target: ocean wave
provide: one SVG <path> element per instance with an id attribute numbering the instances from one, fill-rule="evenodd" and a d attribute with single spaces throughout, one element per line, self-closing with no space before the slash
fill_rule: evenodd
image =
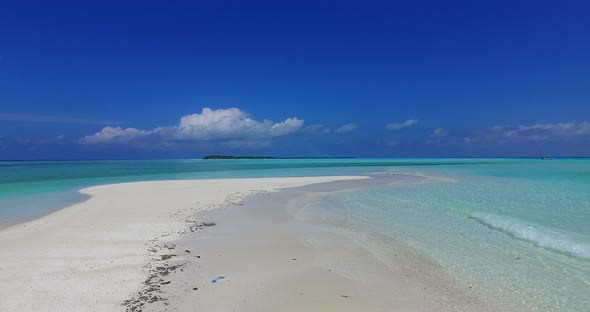
<path id="1" fill-rule="evenodd" d="M 498 215 L 486 213 L 473 213 L 468 217 L 482 224 L 493 229 L 501 231 L 513 237 L 531 242 L 537 246 L 563 253 L 568 254 L 587 259 L 590 259 L 590 243 L 576 241 L 575 239 L 568 235 L 549 228 L 533 224 L 525 221 Z"/>

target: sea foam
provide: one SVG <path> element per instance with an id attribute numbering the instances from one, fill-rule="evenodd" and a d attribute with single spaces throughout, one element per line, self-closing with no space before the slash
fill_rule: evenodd
<path id="1" fill-rule="evenodd" d="M 469 218 L 473 219 L 482 224 L 493 229 L 501 231 L 513 237 L 531 242 L 537 246 L 563 253 L 573 255 L 581 258 L 590 259 L 590 243 L 578 241 L 569 235 L 562 233 L 550 228 L 533 224 L 532 223 L 517 219 L 494 214 L 477 212 L 470 215 Z"/>

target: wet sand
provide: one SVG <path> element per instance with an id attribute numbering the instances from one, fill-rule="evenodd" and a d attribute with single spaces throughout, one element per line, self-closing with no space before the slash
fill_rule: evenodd
<path id="1" fill-rule="evenodd" d="M 319 184 L 272 193 L 259 194 L 248 197 L 245 204 L 200 214 L 198 218 L 216 226 L 202 227 L 199 232 L 188 234 L 177 241 L 174 249 L 166 252 L 174 256 L 167 264 L 171 266 L 181 265 L 174 273 L 163 275 L 156 274 L 158 292 L 164 300 L 145 305 L 145 311 L 372 311 L 496 311 L 509 308 L 485 297 L 472 287 L 454 279 L 441 267 L 425 254 L 391 238 L 384 243 L 396 257 L 385 259 L 379 258 L 351 235 L 342 220 L 318 220 L 317 216 L 299 213 L 299 206 L 304 204 L 309 197 L 319 196 L 323 193 L 387 183 L 411 183 L 423 181 L 422 177 L 403 175 L 387 175 L 361 181 L 341 181 Z M 136 294 L 135 298 L 155 293 L 146 291 Z"/>

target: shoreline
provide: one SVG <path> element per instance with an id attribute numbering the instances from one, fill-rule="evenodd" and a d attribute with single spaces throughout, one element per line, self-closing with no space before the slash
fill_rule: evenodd
<path id="1" fill-rule="evenodd" d="M 19 311 L 183 311 L 198 308 L 216 311 L 240 310 L 245 311 L 391 311 L 494 311 L 493 296 L 486 297 L 450 277 L 445 270 L 427 255 L 397 240 L 388 240 L 387 247 L 397 251 L 396 258 L 382 258 L 336 223 L 299 213 L 297 207 L 305 196 L 394 183 L 424 182 L 427 177 L 396 173 L 383 175 L 357 176 L 152 181 L 102 185 L 80 190 L 91 197 L 86 201 L 60 210 L 41 218 L 0 231 L 0 310 Z M 525 311 L 521 309 L 501 309 L 505 311 Z"/>
<path id="2" fill-rule="evenodd" d="M 279 192 L 254 194 L 246 198 L 245 203 L 199 214 L 202 219 L 216 226 L 203 228 L 203 232 L 192 233 L 177 240 L 173 249 L 166 252 L 179 258 L 171 258 L 170 266 L 179 266 L 180 270 L 155 275 L 159 300 L 145 306 L 144 311 L 190 311 L 194 310 L 225 311 L 397 311 L 467 311 L 471 312 L 514 311 L 527 311 L 525 307 L 491 292 L 484 292 L 474 285 L 469 285 L 455 279 L 431 257 L 399 240 L 387 238 L 387 247 L 398 254 L 394 257 L 384 258 L 372 251 L 366 243 L 355 240 L 357 234 L 343 229 L 341 220 L 319 221 L 296 212 L 307 196 L 320 196 L 327 192 L 337 192 L 383 184 L 424 182 L 419 176 L 406 180 L 401 174 L 392 181 L 372 181 L 368 180 L 331 182 L 286 189 Z M 149 291 L 138 293 L 135 297 L 150 295 Z"/>
<path id="3" fill-rule="evenodd" d="M 100 184 L 92 186 L 71 190 L 70 192 L 74 192 L 83 197 L 76 201 L 67 203 L 68 204 L 55 205 L 45 211 L 41 214 L 39 214 L 34 217 L 21 218 L 13 221 L 12 222 L 0 223 L 0 233 L 5 230 L 32 222 L 58 212 L 63 209 L 67 209 L 67 208 L 81 204 L 91 199 L 91 196 L 87 194 L 82 192 L 82 190 L 98 186 L 107 185 L 115 185 L 113 184 Z M 117 184 L 122 184 L 120 183 L 114 183 Z"/>
<path id="4" fill-rule="evenodd" d="M 130 298 L 146 279 L 142 268 L 149 258 L 146 245 L 151 241 L 171 242 L 182 232 L 198 221 L 190 218 L 197 212 L 215 209 L 236 203 L 253 192 L 270 191 L 316 183 L 350 179 L 366 179 L 362 176 L 339 176 L 335 177 L 186 180 L 139 182 L 94 186 L 80 191 L 91 196 L 88 200 L 59 210 L 38 219 L 4 229 L 0 234 L 0 310 L 13 311 L 124 311 L 123 301 Z"/>

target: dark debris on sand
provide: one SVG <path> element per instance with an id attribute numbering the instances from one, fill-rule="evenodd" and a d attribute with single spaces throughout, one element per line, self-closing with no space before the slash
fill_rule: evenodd
<path id="1" fill-rule="evenodd" d="M 182 272 L 182 268 L 187 263 L 173 264 L 167 263 L 179 255 L 168 253 L 155 257 L 143 267 L 148 271 L 148 278 L 144 281 L 142 289 L 129 299 L 124 301 L 122 305 L 125 307 L 127 312 L 140 312 L 144 310 L 145 305 L 157 302 L 163 302 L 167 306 L 167 300 L 160 286 L 170 284 L 170 281 L 165 281 L 163 278 L 180 269 Z M 158 239 L 150 240 L 150 247 L 147 249 L 150 254 L 155 254 L 161 252 L 173 252 L 176 248 L 176 244 L 158 244 Z M 215 226 L 216 224 L 212 222 L 202 222 L 187 220 L 190 225 L 187 229 L 176 234 L 183 235 L 198 231 L 205 227 Z M 185 253 L 190 253 L 190 250 L 186 250 Z M 196 286 L 193 290 L 197 290 Z"/>
<path id="2" fill-rule="evenodd" d="M 189 233 L 193 233 L 198 231 L 204 227 L 209 227 L 214 226 L 217 224 L 213 222 L 202 222 L 187 220 L 188 223 L 190 223 L 189 227 L 185 230 L 179 231 L 178 234 L 180 235 L 184 235 Z"/>
<path id="3" fill-rule="evenodd" d="M 149 272 L 149 276 L 144 282 L 143 288 L 139 291 L 130 299 L 124 301 L 123 306 L 125 306 L 127 312 L 138 312 L 142 311 L 145 304 L 168 300 L 162 296 L 163 293 L 160 286 L 170 284 L 170 281 L 164 281 L 163 277 L 164 277 L 184 266 L 185 264 L 170 265 L 166 263 L 167 264 L 160 265 L 150 268 Z"/>

